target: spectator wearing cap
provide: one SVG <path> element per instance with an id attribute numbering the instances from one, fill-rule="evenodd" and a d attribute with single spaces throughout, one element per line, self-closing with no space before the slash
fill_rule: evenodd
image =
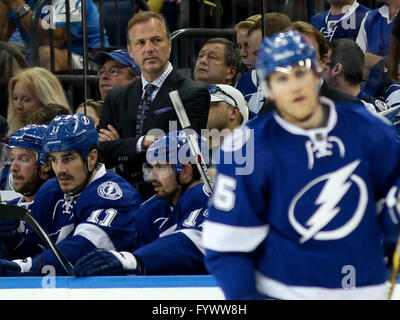
<path id="1" fill-rule="evenodd" d="M 209 87 L 210 96 L 211 96 L 209 113 L 207 125 L 207 129 L 216 129 L 221 131 L 225 129 L 233 130 L 240 125 L 246 123 L 249 119 L 249 110 L 246 102 L 241 92 L 232 86 L 223 84 L 217 84 Z"/>
<path id="2" fill-rule="evenodd" d="M 213 165 L 215 163 L 214 154 L 217 155 L 216 151 L 217 151 L 225 136 L 229 135 L 233 130 L 248 121 L 250 112 L 246 102 L 241 92 L 232 86 L 223 84 L 217 84 L 209 87 L 209 91 L 211 99 L 207 125 L 208 133 L 208 138 L 211 155 L 210 154 L 211 164 L 211 168 L 209 168 L 209 172 L 212 177 L 215 176 L 215 169 Z"/>
<path id="3" fill-rule="evenodd" d="M 131 57 L 126 49 L 119 49 L 111 52 L 102 51 L 97 53 L 94 58 L 95 62 L 102 66 L 98 70 L 98 75 L 100 76 L 99 83 L 99 88 L 102 100 L 104 100 L 110 90 L 116 87 L 122 86 L 140 78 L 141 72 L 139 67 Z"/>

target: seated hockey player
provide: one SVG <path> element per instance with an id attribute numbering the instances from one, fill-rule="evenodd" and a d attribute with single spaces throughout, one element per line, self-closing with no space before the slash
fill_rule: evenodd
<path id="1" fill-rule="evenodd" d="M 43 125 L 29 125 L 20 129 L 10 137 L 9 144 L 11 155 L 11 162 L 10 169 L 14 190 L 22 195 L 10 200 L 6 201 L 6 203 L 24 207 L 27 209 L 32 205 L 36 194 L 43 183 L 54 176 L 50 165 L 47 161 L 47 156 L 43 151 L 43 140 L 48 126 Z M 0 219 L 0 252 L 1 258 L 11 258 L 16 254 L 15 250 L 20 246 L 25 229 L 25 224 L 15 219 Z"/>
<path id="2" fill-rule="evenodd" d="M 107 275 L 122 275 L 126 274 L 143 275 L 201 274 L 207 273 L 204 264 L 204 251 L 201 245 L 201 227 L 207 212 L 207 203 L 210 196 L 206 193 L 197 168 L 190 153 L 188 139 L 183 132 L 170 132 L 169 134 L 155 141 L 149 148 L 146 154 L 148 164 L 143 167 L 144 176 L 151 181 L 154 187 L 155 195 L 141 205 L 135 223 L 137 241 L 135 250 L 128 252 L 107 251 L 99 249 L 89 253 L 78 261 L 74 269 L 76 276 Z M 205 157 L 208 152 L 207 142 L 199 137 L 198 139 L 202 153 Z"/>
<path id="3" fill-rule="evenodd" d="M 260 48 L 256 68 L 265 90 L 276 103 L 276 111 L 260 116 L 237 130 L 236 140 L 225 139 L 221 147 L 221 157 L 231 159 L 249 149 L 253 150 L 254 170 L 246 175 L 236 175 L 239 162 L 217 165 L 218 174 L 203 232 L 203 244 L 206 249 L 205 261 L 207 269 L 215 276 L 227 299 L 273 298 L 278 299 L 377 299 L 385 297 L 389 275 L 384 259 L 383 241 L 395 242 L 398 236 L 398 214 L 390 215 L 387 210 L 377 211 L 376 203 L 384 199 L 400 175 L 400 149 L 394 128 L 364 108 L 353 107 L 351 102 L 334 102 L 318 95 L 321 72 L 313 47 L 295 30 L 265 38 Z M 238 130 L 245 139 L 238 139 Z"/>
<path id="4" fill-rule="evenodd" d="M 46 182 L 36 195 L 34 203 L 31 207 L 32 214 L 72 264 L 83 255 L 95 248 L 102 248 L 110 250 L 130 250 L 134 246 L 133 227 L 134 215 L 141 203 L 140 197 L 130 184 L 115 173 L 106 171 L 104 165 L 98 162 L 98 134 L 92 120 L 83 114 L 57 116 L 50 124 L 45 138 L 44 147 L 56 177 Z M 53 266 L 57 275 L 65 275 L 66 271 L 51 250 L 40 250 L 41 243 L 37 242 L 38 251 L 32 249 L 30 257 L 11 261 L 0 259 L 0 275 L 7 276 L 30 275 L 39 275 L 43 266 L 49 265 Z M 27 240 L 35 239 L 34 231 L 28 228 Z"/>

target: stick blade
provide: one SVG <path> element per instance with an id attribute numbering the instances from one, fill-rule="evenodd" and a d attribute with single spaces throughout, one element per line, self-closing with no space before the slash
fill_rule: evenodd
<path id="1" fill-rule="evenodd" d="M 2 204 L 4 203 L 0 204 L 0 218 L 12 218 L 21 220 L 25 220 L 27 212 L 25 208 L 18 206 L 7 204 Z"/>

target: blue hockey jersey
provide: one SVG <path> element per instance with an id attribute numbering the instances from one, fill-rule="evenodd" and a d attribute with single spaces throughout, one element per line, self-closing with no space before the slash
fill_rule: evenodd
<path id="1" fill-rule="evenodd" d="M 146 274 L 155 275 L 170 274 L 202 274 L 207 273 L 204 263 L 204 250 L 201 244 L 201 232 L 203 223 L 208 211 L 207 206 L 209 197 L 204 188 L 204 184 L 198 184 L 183 193 L 173 208 L 167 200 L 159 199 L 154 196 L 145 202 L 137 213 L 135 221 L 135 228 L 137 232 L 138 240 L 138 249 L 132 253 L 143 262 L 146 270 Z"/>
<path id="2" fill-rule="evenodd" d="M 389 53 L 391 38 L 392 29 L 394 18 L 389 19 L 389 5 L 384 5 L 377 9 L 371 11 L 367 13 L 360 27 L 359 34 L 357 35 L 356 42 L 364 52 L 369 52 L 376 55 L 383 56 L 387 55 Z"/>
<path id="3" fill-rule="evenodd" d="M 134 216 L 141 203 L 141 198 L 129 183 L 113 172 L 107 172 L 104 165 L 99 165 L 98 170 L 93 180 L 79 195 L 69 196 L 63 193 L 59 187 L 56 178 L 47 181 L 38 192 L 31 210 L 33 215 L 46 232 L 58 246 L 67 258 L 74 264 L 78 258 L 94 248 L 103 248 L 109 250 L 132 250 L 134 246 Z M 33 259 L 33 266 L 54 265 L 58 276 L 66 273 L 50 249 L 46 250 Z M 33 230 L 29 229 L 27 237 L 37 238 Z"/>
<path id="4" fill-rule="evenodd" d="M 235 131 L 231 138 L 225 140 L 221 148 L 221 158 L 233 159 L 233 165 L 219 164 L 216 183 L 203 233 L 203 243 L 206 249 L 206 267 L 216 278 L 228 299 L 253 297 L 260 293 L 277 299 L 362 299 L 383 297 L 386 289 L 385 282 L 388 278 L 388 269 L 384 262 L 384 249 L 381 241 L 395 242 L 398 235 L 395 225 L 387 211 L 377 215 L 376 202 L 384 198 L 400 174 L 400 147 L 393 127 L 365 109 L 352 107 L 350 102 L 334 102 L 321 96 L 323 104 L 328 105 L 330 112 L 326 127 L 306 130 L 289 123 L 274 113 L 262 115 Z M 253 156 L 254 170 L 244 175 L 239 172 L 243 161 L 238 161 L 243 153 Z M 348 270 L 356 270 L 351 282 L 346 276 Z"/>
<path id="5" fill-rule="evenodd" d="M 360 4 L 355 0 L 353 4 L 346 12 L 340 15 L 332 15 L 330 10 L 319 13 L 312 17 L 309 21 L 309 23 L 319 30 L 326 39 L 329 42 L 336 39 L 345 38 L 353 40 L 356 40 L 360 27 L 361 23 L 364 18 L 366 14 L 370 9 Z"/>

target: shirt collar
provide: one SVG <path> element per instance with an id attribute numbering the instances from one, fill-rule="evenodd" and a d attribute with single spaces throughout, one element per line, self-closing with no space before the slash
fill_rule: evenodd
<path id="1" fill-rule="evenodd" d="M 336 124 L 337 120 L 337 114 L 335 106 L 332 100 L 322 96 L 320 96 L 320 103 L 328 106 L 330 111 L 329 112 L 329 116 L 327 124 L 323 127 L 321 127 L 310 129 L 305 129 L 291 123 L 279 116 L 278 113 L 274 113 L 274 118 L 282 128 L 291 133 L 295 135 L 313 136 L 317 133 L 321 132 L 325 132 L 327 136 L 328 133 L 332 131 Z"/>
<path id="2" fill-rule="evenodd" d="M 382 17 L 386 18 L 388 24 L 392 22 L 397 15 L 399 10 L 398 8 L 397 13 L 391 20 L 389 19 L 390 13 L 390 9 L 388 5 L 385 4 L 378 9 L 378 10 Z"/>
<path id="3" fill-rule="evenodd" d="M 166 69 L 157 79 L 152 82 L 147 81 L 143 76 L 141 77 L 142 81 L 142 90 L 144 90 L 145 86 L 150 83 L 154 85 L 158 88 L 160 88 L 163 83 L 173 69 L 172 65 L 169 61 Z"/>
<path id="4" fill-rule="evenodd" d="M 346 11 L 344 15 L 338 20 L 338 22 L 346 19 L 358 8 L 359 4 L 357 1 L 354 1 L 350 8 Z M 326 24 L 327 23 L 330 15 L 331 15 L 331 10 L 329 10 L 327 15 L 325 19 Z"/>

